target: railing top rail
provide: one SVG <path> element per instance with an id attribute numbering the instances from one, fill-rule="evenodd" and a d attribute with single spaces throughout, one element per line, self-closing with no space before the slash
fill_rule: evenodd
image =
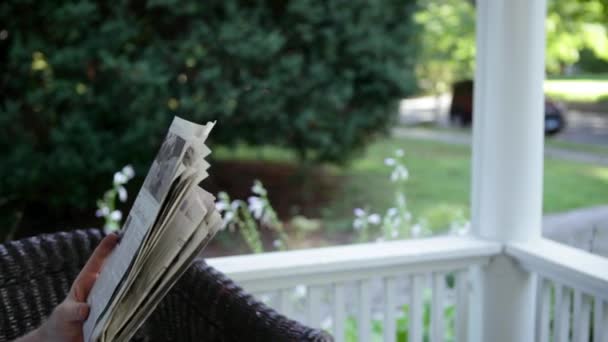
<path id="1" fill-rule="evenodd" d="M 507 254 L 516 259 L 527 270 L 538 273 L 542 276 L 556 281 L 564 285 L 595 295 L 608 299 L 608 259 L 588 252 L 546 239 L 539 239 L 526 242 L 518 242 L 508 243 L 505 250 Z"/>
<path id="2" fill-rule="evenodd" d="M 273 252 L 260 254 L 214 258 L 206 260 L 210 265 L 227 274 L 236 281 L 270 280 L 282 277 L 297 277 L 316 274 L 375 271 L 396 267 L 407 270 L 407 266 L 426 264 L 434 264 L 439 266 L 456 262 L 475 264 L 480 263 L 492 256 L 501 253 L 502 249 L 499 243 L 489 242 L 471 237 L 451 236 L 429 238 L 375 243 L 370 243 L 282 252 Z"/>

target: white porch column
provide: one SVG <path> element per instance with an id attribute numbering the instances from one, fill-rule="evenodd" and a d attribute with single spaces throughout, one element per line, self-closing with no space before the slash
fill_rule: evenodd
<path id="1" fill-rule="evenodd" d="M 545 37 L 544 29 L 546 10 L 546 0 L 477 0 L 477 64 L 475 77 L 472 199 L 473 231 L 479 237 L 501 242 L 535 239 L 541 237 L 543 163 L 544 116 L 543 112 L 544 100 L 543 92 Z M 474 285 L 478 291 L 473 294 L 470 341 L 509 341 L 532 342 L 534 338 L 534 308 L 536 284 L 535 277 L 520 270 L 508 257 L 497 257 L 486 267 L 474 274 Z"/>

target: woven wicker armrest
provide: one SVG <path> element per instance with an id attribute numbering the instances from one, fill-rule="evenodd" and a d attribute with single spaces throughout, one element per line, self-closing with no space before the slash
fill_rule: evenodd
<path id="1" fill-rule="evenodd" d="M 306 327 L 277 313 L 254 299 L 226 277 L 206 264 L 201 260 L 197 260 L 164 299 L 136 335 L 134 340 L 145 341 L 332 341 L 331 337 L 323 332 Z M 89 229 L 33 237 L 0 245 L 0 342 L 13 340 L 38 326 L 65 297 L 73 280 L 103 236 L 99 230 Z"/>

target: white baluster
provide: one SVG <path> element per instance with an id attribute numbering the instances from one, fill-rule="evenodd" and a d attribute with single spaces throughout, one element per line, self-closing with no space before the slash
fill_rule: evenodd
<path id="1" fill-rule="evenodd" d="M 358 282 L 359 298 L 358 330 L 358 340 L 362 342 L 366 342 L 371 340 L 371 298 L 370 279 L 365 279 Z"/>
<path id="2" fill-rule="evenodd" d="M 432 316 L 431 323 L 431 342 L 443 342 L 444 326 L 444 298 L 445 276 L 443 273 L 434 273 L 432 277 L 433 284 L 432 297 L 432 305 L 431 312 Z"/>
<path id="3" fill-rule="evenodd" d="M 293 289 L 281 289 L 279 295 L 278 308 L 281 313 L 286 316 L 290 318 L 292 318 L 292 314 L 291 310 L 292 306 L 291 303 L 291 298 L 290 293 Z"/>
<path id="4" fill-rule="evenodd" d="M 411 289 L 409 309 L 409 317 L 408 342 L 423 342 L 423 312 L 424 308 L 423 303 L 423 295 L 424 279 L 421 275 L 410 276 Z"/>
<path id="5" fill-rule="evenodd" d="M 307 321 L 310 326 L 316 328 L 320 328 L 321 317 L 321 313 L 320 309 L 321 303 L 322 288 L 318 286 L 309 286 L 307 293 Z"/>
<path id="6" fill-rule="evenodd" d="M 345 342 L 345 324 L 346 312 L 345 303 L 344 284 L 338 283 L 334 285 L 333 291 L 334 289 L 333 324 L 333 334 L 336 342 Z"/>
<path id="7" fill-rule="evenodd" d="M 468 341 L 468 326 L 469 304 L 469 283 L 468 270 L 464 270 L 456 273 L 456 319 L 455 321 L 456 337 L 457 342 L 464 342 Z"/>
<path id="8" fill-rule="evenodd" d="M 555 317 L 554 342 L 566 342 L 569 340 L 570 320 L 570 290 L 562 285 L 560 284 L 556 284 L 555 288 L 556 298 L 555 313 Z"/>
<path id="9" fill-rule="evenodd" d="M 551 291 L 551 286 L 548 279 L 543 278 L 539 278 L 539 287 L 537 299 L 537 341 L 542 342 L 550 342 L 550 322 Z"/>
<path id="10" fill-rule="evenodd" d="M 581 342 L 589 342 L 589 337 L 590 325 L 589 327 L 591 308 L 591 301 L 590 297 L 584 294 L 579 290 L 575 289 L 574 292 L 573 324 L 573 340 Z"/>
<path id="11" fill-rule="evenodd" d="M 395 308 L 396 302 L 395 297 L 396 293 L 396 279 L 393 277 L 388 277 L 383 279 L 384 289 L 384 324 L 383 328 L 384 338 L 384 342 L 396 342 L 396 331 Z"/>
<path id="12" fill-rule="evenodd" d="M 596 296 L 594 302 L 594 321 L 593 332 L 594 330 L 593 338 L 593 342 L 608 342 L 608 310 L 606 310 L 606 306 L 602 298 Z"/>

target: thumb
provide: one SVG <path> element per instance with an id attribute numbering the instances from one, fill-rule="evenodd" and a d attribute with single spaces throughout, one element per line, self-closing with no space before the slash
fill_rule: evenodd
<path id="1" fill-rule="evenodd" d="M 58 313 L 63 321 L 72 322 L 81 322 L 85 321 L 88 316 L 89 312 L 89 305 L 86 303 L 77 302 L 68 300 L 60 305 Z"/>

